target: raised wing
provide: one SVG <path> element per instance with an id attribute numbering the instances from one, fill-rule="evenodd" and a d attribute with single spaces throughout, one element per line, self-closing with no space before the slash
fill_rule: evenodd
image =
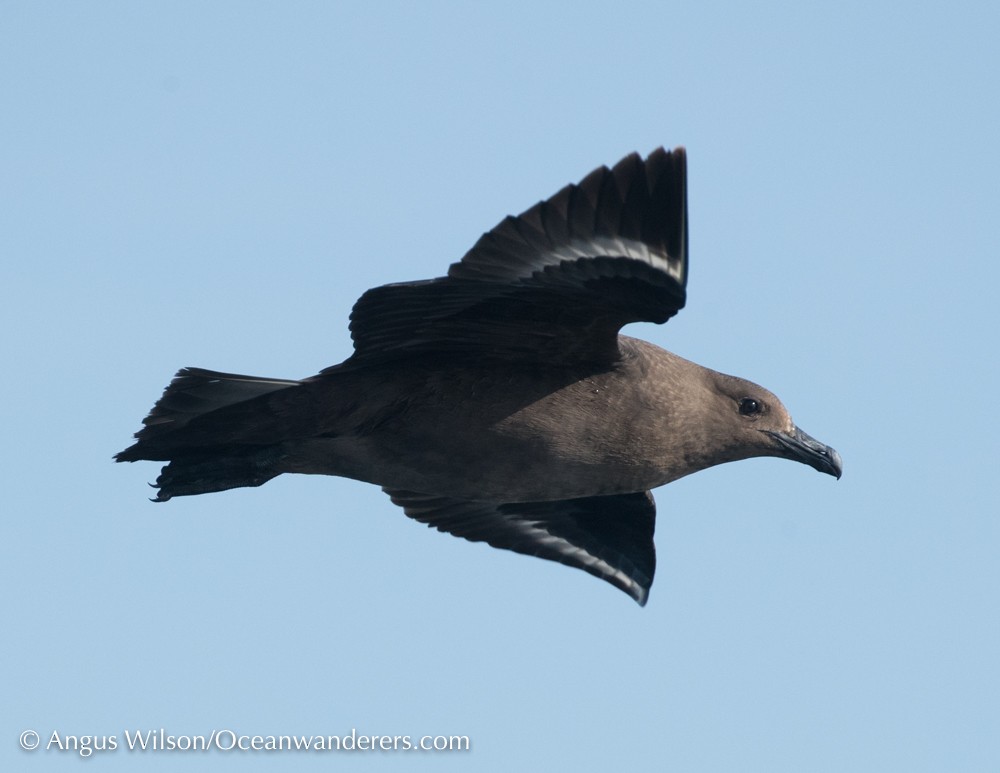
<path id="1" fill-rule="evenodd" d="M 644 160 L 634 153 L 610 169 L 603 167 L 516 217 L 508 217 L 481 238 L 460 262 L 453 264 L 445 278 L 375 287 L 360 298 L 350 316 L 355 352 L 346 365 L 437 354 L 527 359 L 550 363 L 611 362 L 618 358 L 617 333 L 624 324 L 636 321 L 664 322 L 684 306 L 687 265 L 686 158 L 682 148 L 667 153 L 661 147 Z"/>
<path id="2" fill-rule="evenodd" d="M 655 569 L 655 549 L 654 545 L 655 503 L 650 492 L 531 503 L 494 503 L 456 500 L 407 492 L 386 490 L 394 503 L 404 508 L 406 515 L 443 531 L 469 540 L 486 542 L 492 546 L 563 563 L 583 570 L 608 582 L 629 594 L 641 605 L 646 604 Z"/>

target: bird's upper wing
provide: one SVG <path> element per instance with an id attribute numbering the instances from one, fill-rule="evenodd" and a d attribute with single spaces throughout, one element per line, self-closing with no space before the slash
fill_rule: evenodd
<path id="1" fill-rule="evenodd" d="M 350 318 L 355 351 L 347 366 L 438 354 L 514 358 L 556 363 L 613 361 L 618 358 L 617 335 L 623 324 L 636 321 L 664 322 L 684 306 L 687 263 L 686 163 L 683 148 L 668 152 L 660 148 L 644 159 L 632 153 L 610 169 L 602 167 L 516 217 L 508 217 L 479 240 L 460 262 L 453 264 L 445 278 L 375 287 L 359 299 Z"/>
<path id="2" fill-rule="evenodd" d="M 386 490 L 394 503 L 402 507 L 409 517 L 470 541 L 483 541 L 495 547 L 556 561 L 589 572 L 629 594 L 642 606 L 646 602 L 655 570 L 655 550 L 653 539 L 655 520 L 655 503 L 650 492 L 644 492 L 535 503 L 497 503 L 457 500 L 408 492 Z"/>

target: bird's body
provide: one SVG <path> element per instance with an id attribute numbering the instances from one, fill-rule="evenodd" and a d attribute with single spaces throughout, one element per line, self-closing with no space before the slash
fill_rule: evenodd
<path id="1" fill-rule="evenodd" d="M 379 287 L 362 297 L 351 316 L 356 353 L 343 363 L 302 381 L 266 379 L 192 369 L 182 370 L 149 415 L 135 445 L 117 455 L 120 462 L 147 459 L 169 461 L 157 482 L 160 499 L 259 484 L 286 472 L 343 476 L 380 485 L 411 517 L 466 538 L 559 561 L 587 570 L 645 601 L 655 565 L 652 537 L 655 510 L 649 490 L 715 464 L 762 455 L 790 457 L 840 477 L 840 456 L 797 429 L 777 397 L 757 385 L 699 366 L 649 343 L 617 334 L 623 323 L 641 319 L 663 322 L 683 305 L 687 258 L 684 152 L 660 150 L 644 162 L 631 155 L 612 170 L 604 169 L 488 233 L 443 279 Z"/>
<path id="2" fill-rule="evenodd" d="M 693 412 L 701 403 L 678 396 L 685 384 L 698 385 L 717 374 L 651 344 L 622 335 L 623 357 L 611 367 L 552 368 L 539 365 L 514 370 L 504 363 L 414 363 L 405 370 L 388 364 L 361 370 L 334 370 L 207 415 L 199 427 L 204 444 L 191 432 L 189 445 L 253 447 L 272 466 L 260 469 L 269 475 L 291 472 L 349 477 L 391 489 L 426 492 L 459 499 L 513 502 L 552 500 L 642 491 L 659 486 L 708 466 L 702 430 L 709 426 Z"/>

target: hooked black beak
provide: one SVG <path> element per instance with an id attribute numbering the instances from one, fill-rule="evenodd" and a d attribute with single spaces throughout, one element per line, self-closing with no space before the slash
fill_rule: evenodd
<path id="1" fill-rule="evenodd" d="M 796 426 L 791 433 L 787 433 L 768 430 L 761 430 L 774 439 L 781 445 L 784 452 L 782 456 L 808 465 L 819 471 L 832 475 L 839 479 L 842 474 L 842 461 L 838 451 L 818 441 Z"/>

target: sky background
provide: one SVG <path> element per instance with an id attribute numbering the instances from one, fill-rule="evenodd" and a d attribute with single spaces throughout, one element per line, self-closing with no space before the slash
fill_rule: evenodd
<path id="1" fill-rule="evenodd" d="M 0 3 L 0 327 L 3 497 L 0 554 L 4 651 L 0 708 L 0 767 L 9 770 L 172 770 L 194 764 L 232 770 L 351 770 L 1000 771 L 1000 498 L 997 485 L 1000 165 L 1000 12 L 996 3 L 576 3 Z M 752 460 L 708 470 L 656 491 L 658 571 L 647 608 L 583 572 L 461 541 L 407 520 L 376 487 L 342 479 L 284 476 L 263 487 L 150 504 L 155 463 L 112 464 L 177 368 L 189 365 L 264 376 L 305 377 L 350 355 L 347 319 L 354 300 L 371 285 L 439 276 L 491 226 L 604 164 L 663 145 L 688 147 L 691 246 L 688 307 L 665 326 L 633 326 L 629 331 L 707 366 L 753 379 L 779 394 L 802 428 L 841 451 L 846 469 L 840 481 L 779 459 Z M 469 735 L 473 750 L 461 753 L 129 753 L 120 748 L 83 762 L 77 754 L 19 750 L 19 732 L 108 735 L 162 728 L 168 733 Z"/>

